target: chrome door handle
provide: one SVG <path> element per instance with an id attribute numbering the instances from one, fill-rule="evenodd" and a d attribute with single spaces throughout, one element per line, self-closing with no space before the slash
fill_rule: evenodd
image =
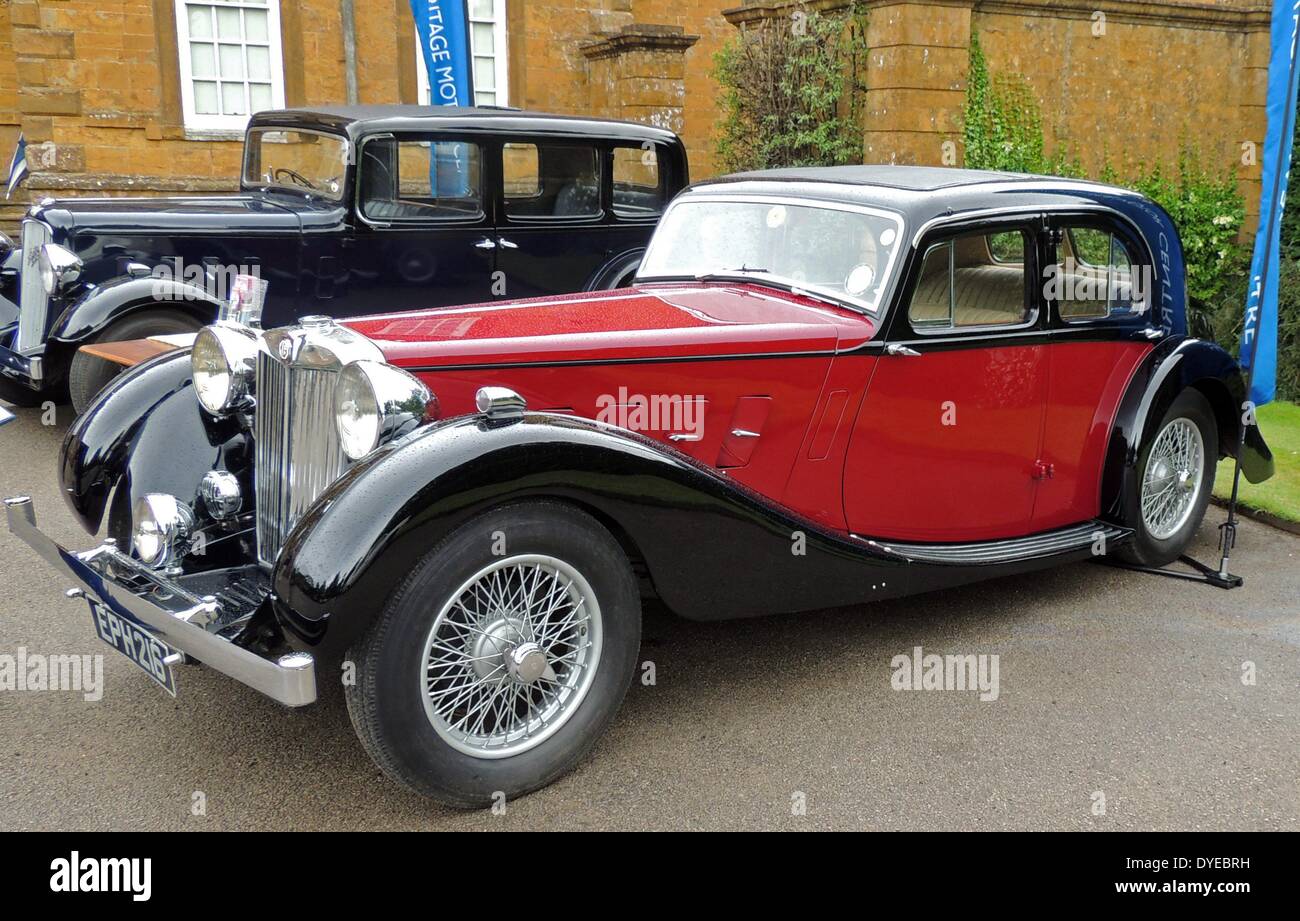
<path id="1" fill-rule="evenodd" d="M 899 343 L 888 343 L 885 347 L 884 351 L 886 355 L 905 357 L 919 357 L 922 353 Z"/>
<path id="2" fill-rule="evenodd" d="M 495 249 L 497 245 L 495 241 L 485 238 L 473 244 L 475 248 L 483 250 L 490 250 Z"/>
<path id="3" fill-rule="evenodd" d="M 518 249 L 518 244 L 504 238 L 498 238 L 497 243 L 501 248 L 513 250 Z"/>
<path id="4" fill-rule="evenodd" d="M 1159 328 L 1154 328 L 1148 327 L 1142 331 L 1142 335 L 1149 340 L 1154 340 L 1163 337 L 1164 333 L 1163 329 Z"/>
<path id="5" fill-rule="evenodd" d="M 756 438 L 760 437 L 760 433 L 752 431 L 737 428 L 731 431 L 731 436 L 739 438 Z"/>
<path id="6" fill-rule="evenodd" d="M 694 442 L 702 440 L 702 435 L 681 433 L 675 433 L 668 436 L 670 441 L 675 442 Z"/>

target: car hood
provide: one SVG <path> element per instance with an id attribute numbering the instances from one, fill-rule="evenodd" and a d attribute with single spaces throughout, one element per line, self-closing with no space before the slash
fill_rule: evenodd
<path id="1" fill-rule="evenodd" d="M 50 201 L 37 206 L 34 216 L 67 233 L 167 233 L 192 232 L 229 234 L 244 231 L 279 231 L 296 234 L 307 224 L 317 222 L 341 209 L 337 204 L 306 199 L 300 196 L 272 195 L 255 192 L 235 195 L 66 199 Z"/>
<path id="2" fill-rule="evenodd" d="M 875 333 L 874 323 L 867 316 L 805 297 L 750 284 L 651 284 L 612 292 L 590 293 L 374 316 L 347 321 L 347 325 L 376 342 L 392 364 L 405 368 L 427 370 L 485 365 L 506 366 L 570 363 L 604 363 L 670 358 L 684 359 L 769 354 L 832 354 L 864 343 Z"/>

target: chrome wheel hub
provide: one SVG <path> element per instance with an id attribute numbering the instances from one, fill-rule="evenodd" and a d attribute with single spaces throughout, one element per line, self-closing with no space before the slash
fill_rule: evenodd
<path id="1" fill-rule="evenodd" d="M 505 657 L 508 672 L 513 679 L 525 685 L 530 685 L 551 671 L 548 658 L 540 645 L 532 642 L 526 642 L 514 647 Z"/>
<path id="2" fill-rule="evenodd" d="M 499 758 L 521 753 L 541 743 L 569 720 L 590 688 L 599 661 L 602 635 L 600 608 L 587 579 L 567 562 L 548 556 L 528 555 L 504 559 L 484 567 L 455 591 L 441 609 L 427 637 L 420 678 L 426 713 L 439 736 L 458 751 L 480 758 Z"/>
<path id="3" fill-rule="evenodd" d="M 1171 421 L 1157 435 L 1148 458 L 1142 480 L 1141 509 L 1144 525 L 1153 538 L 1163 540 L 1170 538 L 1185 525 L 1197 505 L 1202 485 L 1201 475 L 1205 458 L 1205 450 L 1200 430 L 1192 420 L 1180 418 Z"/>

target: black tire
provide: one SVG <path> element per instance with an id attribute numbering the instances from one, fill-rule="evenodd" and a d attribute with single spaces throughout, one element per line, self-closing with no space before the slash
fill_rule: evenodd
<path id="1" fill-rule="evenodd" d="M 380 616 L 348 653 L 356 671 L 356 681 L 344 687 L 349 716 L 365 750 L 386 775 L 413 791 L 455 807 L 471 808 L 492 805 L 502 794 L 509 799 L 543 787 L 572 769 L 590 750 L 618 710 L 635 673 L 640 644 L 641 614 L 637 584 L 625 553 L 609 532 L 589 515 L 566 504 L 532 501 L 500 507 L 468 522 L 432 549 L 391 596 Z M 586 693 L 554 733 L 528 750 L 495 760 L 468 754 L 452 746 L 436 730 L 426 708 L 420 678 L 428 674 L 426 647 L 434 623 L 453 592 L 502 556 L 492 553 L 495 532 L 505 535 L 507 559 L 524 554 L 542 554 L 566 562 L 587 580 L 599 606 L 602 641 L 600 655 Z"/>
<path id="2" fill-rule="evenodd" d="M 129 316 L 111 325 L 93 341 L 107 342 L 146 338 L 150 336 L 196 332 L 204 324 L 187 314 L 169 310 L 150 310 Z M 71 402 L 77 414 L 81 414 L 94 398 L 108 383 L 125 370 L 122 366 L 77 350 L 70 363 L 68 383 Z"/>
<path id="3" fill-rule="evenodd" d="M 1212 407 L 1204 396 L 1195 389 L 1189 388 L 1181 392 L 1157 424 L 1150 426 L 1144 435 L 1136 466 L 1123 498 L 1124 523 L 1135 531 L 1133 537 L 1116 554 L 1130 563 L 1147 566 L 1163 566 L 1177 559 L 1182 554 L 1200 526 L 1212 495 L 1219 454 L 1218 427 Z M 1142 514 L 1142 490 L 1149 459 L 1159 436 L 1169 425 L 1179 419 L 1189 420 L 1199 430 L 1203 450 L 1196 497 L 1186 521 L 1173 534 L 1160 538 L 1151 532 Z"/>

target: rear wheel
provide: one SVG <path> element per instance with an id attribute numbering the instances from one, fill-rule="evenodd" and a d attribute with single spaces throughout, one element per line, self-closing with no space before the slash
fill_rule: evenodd
<path id="1" fill-rule="evenodd" d="M 147 338 L 155 335 L 178 334 L 198 331 L 202 325 L 198 320 L 181 312 L 166 310 L 153 310 L 129 316 L 111 325 L 93 341 L 108 342 Z M 125 369 L 121 365 L 90 355 L 78 350 L 71 361 L 68 381 L 71 403 L 79 415 L 106 385 Z"/>
<path id="2" fill-rule="evenodd" d="M 1190 388 L 1180 393 L 1158 424 L 1150 429 L 1139 452 L 1136 474 L 1125 497 L 1126 523 L 1135 530 L 1134 539 L 1121 551 L 1124 558 L 1139 565 L 1162 566 L 1181 556 L 1199 527 L 1212 494 L 1218 457 L 1218 429 L 1212 408 L 1202 393 Z"/>
<path id="3" fill-rule="evenodd" d="M 557 503 L 531 502 L 504 507 L 468 522 L 431 551 L 393 595 L 379 619 L 349 653 L 358 680 L 345 688 L 349 714 L 366 751 L 386 774 L 414 791 L 455 806 L 473 807 L 536 790 L 575 767 L 619 709 L 635 669 L 640 637 L 640 603 L 636 582 L 625 554 L 607 530 L 584 512 Z"/>

